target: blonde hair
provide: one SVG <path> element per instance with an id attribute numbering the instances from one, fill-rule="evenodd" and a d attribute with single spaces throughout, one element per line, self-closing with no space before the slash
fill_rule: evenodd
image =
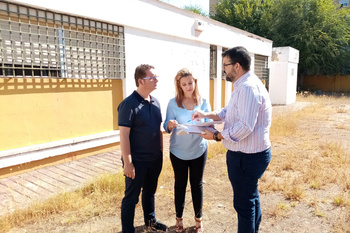
<path id="1" fill-rule="evenodd" d="M 184 98 L 184 93 L 180 85 L 180 79 L 184 77 L 191 76 L 192 76 L 193 79 L 195 84 L 195 88 L 192 94 L 192 98 L 194 99 L 196 105 L 200 105 L 199 104 L 201 100 L 201 97 L 198 90 L 197 79 L 194 78 L 191 71 L 189 69 L 185 68 L 184 68 L 177 72 L 177 73 L 174 80 L 175 84 L 175 99 L 179 108 L 184 108 L 182 103 Z"/>

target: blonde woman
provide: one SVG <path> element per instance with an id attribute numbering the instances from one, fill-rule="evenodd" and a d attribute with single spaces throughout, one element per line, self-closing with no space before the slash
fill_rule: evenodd
<path id="1" fill-rule="evenodd" d="M 203 175 L 207 157 L 207 141 L 197 134 L 177 135 L 177 125 L 191 122 L 191 117 L 194 112 L 199 111 L 208 112 L 211 110 L 208 102 L 200 97 L 197 84 L 197 81 L 186 67 L 177 72 L 175 79 L 176 94 L 175 98 L 171 99 L 168 104 L 166 118 L 163 126 L 167 133 L 171 133 L 170 146 L 170 156 L 175 178 L 175 201 L 176 219 L 175 232 L 183 232 L 183 212 L 185 204 L 185 196 L 188 178 L 190 180 L 192 199 L 195 217 L 196 232 L 200 233 L 204 231 L 202 220 L 203 192 Z M 207 119 L 201 119 L 201 121 L 211 121 Z M 196 120 L 193 124 L 199 123 Z"/>

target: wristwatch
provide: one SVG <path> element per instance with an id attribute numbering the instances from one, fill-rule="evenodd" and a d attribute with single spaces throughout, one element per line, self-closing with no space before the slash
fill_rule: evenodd
<path id="1" fill-rule="evenodd" d="M 222 140 L 218 138 L 219 131 L 216 131 L 213 135 L 214 140 L 216 141 L 220 141 Z"/>

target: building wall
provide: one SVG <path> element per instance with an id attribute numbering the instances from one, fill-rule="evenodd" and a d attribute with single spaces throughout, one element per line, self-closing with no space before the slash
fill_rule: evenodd
<path id="1" fill-rule="evenodd" d="M 117 115 L 116 106 L 122 99 L 122 80 L 88 80 L 66 79 L 45 79 L 0 78 L 0 107 L 1 111 L 0 118 L 0 130 L 1 134 L 0 147 L 0 151 L 66 139 L 104 132 L 117 130 Z"/>
<path id="2" fill-rule="evenodd" d="M 221 108 L 225 107 L 226 103 L 225 95 L 226 93 L 226 84 L 227 84 L 226 80 L 222 79 L 221 82 Z"/>
<path id="3" fill-rule="evenodd" d="M 174 78 L 177 72 L 184 67 L 191 69 L 195 78 L 197 78 L 199 90 L 203 98 L 209 99 L 209 81 L 209 64 L 210 60 L 208 59 L 209 53 L 209 45 L 201 42 L 196 41 L 194 42 L 187 39 L 180 38 L 176 38 L 152 32 L 147 32 L 146 37 L 144 31 L 132 28 L 127 28 L 125 37 L 126 43 L 127 78 L 124 80 L 126 87 L 125 92 L 125 96 L 130 95 L 136 88 L 134 78 L 133 76 L 135 67 L 140 64 L 147 63 L 154 65 L 159 77 L 156 90 L 151 93 L 153 95 L 158 98 L 161 104 L 161 107 L 163 118 L 165 118 L 168 101 L 175 96 Z"/>
<path id="4" fill-rule="evenodd" d="M 210 86 L 210 99 L 209 103 L 210 103 L 212 109 L 214 109 L 214 93 L 215 83 L 213 79 L 211 79 L 209 80 Z"/>
<path id="5" fill-rule="evenodd" d="M 330 76 L 326 75 L 317 75 L 313 76 L 304 76 L 303 79 L 303 89 L 306 90 L 316 91 L 335 92 L 350 92 L 350 75 L 334 75 Z"/>
<path id="6" fill-rule="evenodd" d="M 214 7 L 218 2 L 218 0 L 210 0 L 209 3 L 209 7 L 210 5 L 209 9 L 209 13 L 211 14 L 215 14 L 215 10 Z"/>
<path id="7" fill-rule="evenodd" d="M 132 93 L 135 88 L 133 73 L 136 66 L 142 63 L 149 63 L 155 65 L 161 78 L 158 85 L 158 89 L 153 93 L 156 97 L 162 95 L 162 110 L 165 111 L 167 101 L 174 93 L 172 82 L 177 71 L 185 66 L 191 69 L 199 80 L 199 87 L 203 98 L 209 98 L 209 68 L 210 56 L 209 49 L 211 44 L 218 46 L 218 70 L 221 71 L 221 47 L 229 48 L 241 45 L 246 47 L 252 55 L 256 54 L 271 57 L 272 41 L 205 17 L 156 0 L 134 0 L 122 1 L 100 0 L 98 4 L 81 0 L 70 1 L 66 0 L 57 1 L 35 0 L 20 0 L 24 2 L 37 5 L 46 8 L 93 18 L 111 23 L 116 23 L 125 27 L 126 75 L 123 86 L 125 97 Z M 221 81 L 217 78 L 216 83 L 218 89 L 215 93 L 214 108 L 221 108 Z M 198 21 L 202 26 L 198 28 Z M 217 76 L 222 76 L 220 71 Z"/>
<path id="8" fill-rule="evenodd" d="M 17 2 L 41 9 L 47 9 L 63 13 L 123 26 L 125 39 L 125 68 L 126 78 L 121 80 L 82 80 L 60 79 L 0 79 L 0 99 L 1 111 L 6 113 L 0 115 L 1 127 L 9 136 L 0 142 L 0 162 L 7 166 L 44 159 L 53 156 L 57 156 L 115 143 L 119 141 L 117 122 L 117 107 L 121 100 L 132 93 L 136 88 L 134 77 L 134 70 L 137 65 L 147 63 L 155 66 L 160 77 L 157 89 L 152 94 L 160 100 L 164 119 L 168 100 L 174 97 L 174 86 L 173 81 L 177 71 L 182 68 L 187 67 L 191 69 L 198 80 L 198 84 L 201 95 L 207 99 L 213 94 L 212 109 L 219 109 L 222 105 L 223 93 L 221 77 L 221 54 L 222 48 L 230 48 L 236 46 L 245 46 L 253 56 L 257 54 L 270 57 L 272 49 L 272 41 L 213 20 L 156 0 L 100 0 L 99 2 L 78 0 L 73 1 L 67 0 L 56 1 L 38 0 L 22 0 Z M 213 80 L 209 79 L 210 53 L 210 45 L 216 45 L 218 49 L 218 77 Z M 227 104 L 229 93 L 225 93 L 225 104 Z M 9 103 L 13 104 L 13 109 L 9 108 Z"/>

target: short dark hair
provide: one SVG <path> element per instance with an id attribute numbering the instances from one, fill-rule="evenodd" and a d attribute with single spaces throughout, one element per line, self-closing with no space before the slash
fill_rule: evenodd
<path id="1" fill-rule="evenodd" d="M 249 71 L 250 69 L 251 62 L 251 58 L 248 51 L 245 47 L 239 46 L 237 46 L 225 51 L 225 52 L 222 53 L 222 58 L 227 57 L 229 57 L 232 63 L 239 63 L 244 70 Z"/>
<path id="2" fill-rule="evenodd" d="M 135 70 L 135 74 L 134 75 L 137 88 L 139 85 L 138 80 L 143 78 L 146 77 L 146 71 L 152 69 L 154 69 L 154 66 L 146 64 L 142 64 L 138 66 L 137 66 Z"/>

